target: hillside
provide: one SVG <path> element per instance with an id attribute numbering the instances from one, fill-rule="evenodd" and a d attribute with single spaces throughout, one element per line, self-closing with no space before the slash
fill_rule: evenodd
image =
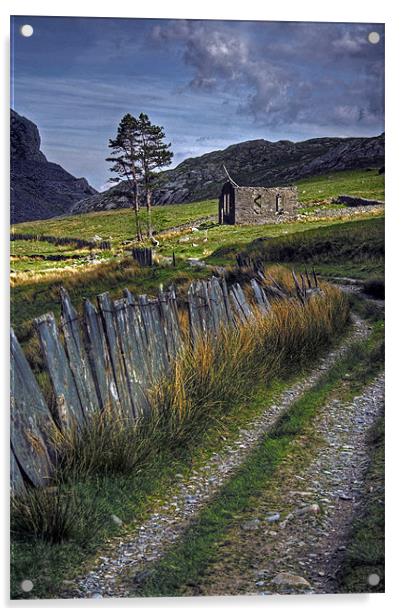
<path id="1" fill-rule="evenodd" d="M 40 149 L 41 140 L 37 125 L 11 109 L 11 127 L 10 131 L 11 141 L 11 223 L 44 219 L 68 213 L 75 203 L 89 196 L 97 194 L 96 190 L 90 186 L 85 178 L 76 178 L 59 165 L 48 161 Z"/>
<path id="2" fill-rule="evenodd" d="M 362 169 L 381 166 L 384 162 L 384 134 L 370 138 L 318 138 L 296 143 L 289 141 L 268 142 L 262 139 L 235 144 L 223 150 L 209 153 L 202 156 L 185 160 L 174 169 L 160 173 L 160 186 L 154 193 L 154 204 L 171 204 L 217 198 L 222 184 L 226 178 L 222 165 L 227 167 L 232 177 L 241 185 L 268 186 L 290 184 L 300 179 L 335 171 Z M 127 198 L 121 194 L 124 190 L 124 183 L 105 192 L 85 199 L 76 204 L 71 211 L 75 213 L 114 209 L 129 206 Z"/>
<path id="3" fill-rule="evenodd" d="M 79 238 L 92 241 L 96 237 L 111 241 L 113 251 L 126 250 L 135 237 L 135 227 L 132 210 L 125 208 L 106 211 L 96 211 L 46 220 L 20 223 L 12 226 L 12 233 L 33 236 L 30 240 L 21 239 L 12 241 L 11 246 L 12 263 L 11 267 L 13 272 L 36 272 L 86 263 L 90 250 L 71 244 L 50 244 L 39 237 L 51 235 L 57 237 Z M 180 233 L 173 232 L 170 240 L 165 234 L 157 251 L 170 258 L 173 250 L 177 256 L 205 258 L 206 253 L 210 254 L 223 245 L 235 242 L 239 244 L 262 236 L 274 234 L 279 230 L 279 225 L 269 225 L 258 227 L 242 226 L 238 227 L 217 225 L 217 200 L 206 200 L 187 204 L 155 206 L 152 213 L 152 225 L 156 234 L 179 227 L 200 227 L 204 229 L 199 235 L 207 234 L 207 238 L 202 236 L 202 241 L 190 240 L 185 229 L 180 230 L 188 241 L 180 237 Z M 332 198 L 344 194 L 373 199 L 384 200 L 384 175 L 379 175 L 376 168 L 369 171 L 363 170 L 335 172 L 310 178 L 297 182 L 299 194 L 300 207 L 299 212 L 304 218 L 302 222 L 303 228 L 307 222 L 308 217 L 313 217 L 316 211 L 334 208 L 340 212 L 344 206 L 335 206 L 329 205 Z M 141 224 L 146 226 L 146 210 L 142 208 L 139 215 Z M 97 251 L 98 258 L 110 258 L 110 251 Z"/>

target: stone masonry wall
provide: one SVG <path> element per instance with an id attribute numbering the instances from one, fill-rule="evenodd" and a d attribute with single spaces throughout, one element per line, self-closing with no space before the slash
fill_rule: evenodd
<path id="1" fill-rule="evenodd" d="M 239 187 L 234 189 L 235 193 L 235 211 L 234 224 L 261 224 L 272 221 L 275 222 L 281 215 L 286 217 L 295 215 L 297 206 L 297 187 L 275 187 L 271 188 L 259 187 Z"/>

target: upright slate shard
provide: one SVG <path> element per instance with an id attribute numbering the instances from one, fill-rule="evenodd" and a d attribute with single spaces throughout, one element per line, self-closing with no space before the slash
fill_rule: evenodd
<path id="1" fill-rule="evenodd" d="M 85 300 L 84 305 L 84 330 L 85 342 L 94 380 L 95 388 L 100 411 L 107 409 L 112 409 L 117 413 L 121 413 L 121 406 L 115 381 L 112 364 L 103 328 L 101 316 L 93 305 L 89 300 Z"/>
<path id="2" fill-rule="evenodd" d="M 77 312 L 72 304 L 68 294 L 65 289 L 61 288 L 60 291 L 62 306 L 61 328 L 63 332 L 66 349 L 70 367 L 74 378 L 82 408 L 86 418 L 94 414 L 99 408 L 95 385 L 89 360 L 82 339 L 80 319 Z"/>
<path id="3" fill-rule="evenodd" d="M 73 374 L 65 351 L 58 334 L 55 318 L 52 313 L 47 313 L 33 321 L 37 329 L 44 361 L 51 381 L 56 401 L 56 420 L 61 430 L 82 425 L 85 419 L 84 412 L 78 392 Z"/>
<path id="4" fill-rule="evenodd" d="M 132 416 L 135 412 L 132 404 L 125 372 L 124 360 L 115 321 L 115 308 L 108 293 L 103 293 L 97 296 L 98 303 L 102 318 L 109 356 L 110 356 L 114 379 L 116 385 L 121 407 L 121 411 L 122 415 L 128 418 Z"/>
<path id="5" fill-rule="evenodd" d="M 11 332 L 11 359 L 10 364 L 11 376 L 11 442 L 14 455 L 29 481 L 36 486 L 46 485 L 49 481 L 53 472 L 51 440 L 57 429 L 31 369 L 12 329 Z M 19 467 L 11 464 L 12 480 L 17 487 L 20 483 Z"/>

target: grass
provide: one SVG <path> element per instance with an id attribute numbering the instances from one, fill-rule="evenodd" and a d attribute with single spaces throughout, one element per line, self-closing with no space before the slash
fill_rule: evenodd
<path id="1" fill-rule="evenodd" d="M 135 240 L 135 227 L 132 209 L 122 209 L 90 213 L 38 221 L 20 223 L 12 227 L 12 232 L 18 233 L 43 234 L 58 236 L 77 237 L 89 240 L 97 235 L 105 239 L 110 239 L 115 246 L 125 240 Z M 217 215 L 217 200 L 207 200 L 188 204 L 156 206 L 152 210 L 152 222 L 153 228 L 156 233 L 168 228 L 184 224 L 213 215 Z M 141 224 L 146 228 L 146 212 L 144 208 L 139 215 Z"/>
<path id="2" fill-rule="evenodd" d="M 275 317 L 281 335 L 268 339 L 272 355 L 280 357 L 277 363 L 263 353 L 263 345 L 246 354 L 229 347 L 199 349 L 196 355 L 188 355 L 175 375 L 174 386 L 165 383 L 157 393 L 165 415 L 144 444 L 143 456 L 129 463 L 130 443 L 115 432 L 102 432 L 102 425 L 92 432 L 92 445 L 103 447 L 104 455 L 99 457 L 96 469 L 91 466 L 89 453 L 81 466 L 72 462 L 79 443 L 73 443 L 69 462 L 74 478 L 67 484 L 61 476 L 57 494 L 44 493 L 34 509 L 29 528 L 24 529 L 20 522 L 12 545 L 12 596 L 27 597 L 19 588 L 21 579 L 32 579 L 35 587 L 30 596 L 55 597 L 63 581 L 78 573 L 82 564 L 114 536 L 129 533 L 155 503 L 161 503 L 167 487 L 173 486 L 176 472 L 186 474 L 199 461 L 212 453 L 264 408 L 295 374 L 340 334 L 342 316 L 329 309 L 323 323 L 329 333 L 316 336 L 312 320 L 299 321 L 297 327 L 283 316 L 285 311 Z M 67 288 L 75 304 L 79 306 L 83 297 L 91 298 L 107 289 L 113 297 L 121 296 L 123 288 L 127 287 L 135 293 L 156 293 L 160 283 L 185 286 L 192 278 L 210 276 L 210 271 L 189 267 L 184 261 L 189 257 L 203 258 L 211 265 L 233 265 L 238 251 L 275 243 L 276 249 L 298 246 L 289 263 L 296 268 L 301 268 L 305 246 L 315 250 L 308 263 L 318 260 L 320 273 L 327 275 L 352 275 L 363 278 L 381 277 L 383 265 L 383 221 L 379 217 L 349 222 L 324 220 L 252 227 L 217 226 L 213 221 L 202 223 L 194 233 L 167 233 L 160 237 L 161 243 L 158 251 L 162 258 L 171 256 L 173 249 L 177 257 L 176 268 L 164 263 L 152 268 L 140 268 L 124 256 L 124 243 L 134 237 L 132 215 L 129 209 L 19 224 L 16 232 L 61 234 L 89 239 L 96 234 L 106 238 L 112 235 L 113 249 L 109 262 L 80 268 L 63 267 L 64 263 L 31 257 L 31 254 L 73 256 L 78 262 L 85 257 L 60 247 L 16 245 L 13 268 L 30 271 L 17 274 L 12 293 L 12 321 L 33 366 L 41 370 L 37 345 L 32 336 L 31 319 L 47 311 L 59 312 L 58 290 L 61 284 Z M 217 209 L 216 201 L 154 208 L 155 228 L 161 230 L 215 214 Z M 339 183 L 312 178 L 305 198 L 315 199 L 317 190 L 322 198 L 329 198 L 329 192 L 355 194 Z M 119 470 L 107 454 L 107 439 L 118 437 L 126 447 L 125 463 Z M 354 307 L 376 322 L 381 313 L 355 299 Z M 61 525 L 65 525 L 65 541 L 51 543 L 51 538 Z M 260 383 L 253 377 L 264 365 L 266 382 Z M 371 176 L 370 172 L 360 172 L 353 179 L 354 184 Z M 221 363 L 226 361 L 228 350 L 232 358 L 227 373 Z M 113 515 L 125 521 L 123 527 L 116 527 Z M 234 375 L 233 384 L 223 382 L 225 375 Z M 248 384 L 236 377 L 253 375 Z M 44 268 L 56 269 L 60 263 L 60 271 L 41 273 Z M 54 528 L 45 525 L 53 514 Z M 319 248 L 319 236 L 324 239 L 325 248 Z M 259 354 L 259 361 L 252 371 L 252 363 Z M 301 350 L 307 341 L 302 364 Z M 180 398 L 173 394 L 177 391 L 186 394 Z M 276 239 L 256 242 L 261 237 Z M 340 320 L 330 329 L 335 317 Z M 146 454 L 152 444 L 152 456 Z"/>
<path id="3" fill-rule="evenodd" d="M 85 264 L 85 260 L 91 253 L 99 259 L 121 258 L 126 251 L 125 244 L 135 240 L 135 230 L 133 214 L 129 208 L 109 211 L 92 213 L 17 224 L 11 227 L 11 231 L 17 233 L 27 233 L 35 235 L 53 235 L 57 237 L 78 237 L 82 239 L 91 240 L 95 235 L 112 241 L 112 250 L 95 249 L 91 251 L 87 249 L 73 249 L 69 246 L 58 246 L 49 242 L 33 240 L 17 240 L 11 242 L 11 270 L 16 273 L 23 272 L 45 272 L 49 269 L 60 269 L 67 266 L 81 266 Z M 172 227 L 188 224 L 189 228 L 195 220 L 217 215 L 217 200 L 208 200 L 176 206 L 154 206 L 153 211 L 153 228 L 156 233 Z M 145 211 L 140 211 L 140 218 L 142 225 L 146 226 L 146 218 Z M 48 260 L 54 255 L 60 257 L 64 256 L 65 262 L 60 261 L 56 262 Z"/>
<path id="4" fill-rule="evenodd" d="M 382 278 L 384 263 L 384 221 L 383 216 L 356 221 L 335 223 L 326 221 L 306 224 L 295 223 L 262 227 L 239 227 L 223 226 L 218 228 L 219 237 L 211 238 L 208 247 L 219 246 L 207 260 L 210 265 L 232 265 L 239 250 L 254 257 L 261 258 L 267 263 L 280 262 L 302 272 L 305 264 L 315 265 L 317 273 L 325 277 L 348 276 L 364 279 Z M 191 279 L 210 276 L 210 270 L 190 267 L 184 260 L 193 248 L 184 247 L 177 250 L 177 265 L 161 264 L 151 268 L 139 268 L 130 257 L 77 270 L 73 268 L 49 273 L 45 276 L 30 274 L 24 279 L 20 278 L 13 288 L 11 300 L 11 322 L 21 342 L 33 358 L 37 357 L 37 347 L 32 326 L 32 319 L 48 311 L 53 311 L 57 317 L 60 313 L 59 288 L 65 286 L 79 310 L 83 296 L 95 301 L 96 295 L 108 290 L 113 298 L 121 297 L 126 286 L 134 293 L 156 294 L 161 283 L 166 286 L 172 283 L 185 288 Z M 271 239 L 263 239 L 262 232 L 266 232 Z"/>
<path id="5" fill-rule="evenodd" d="M 381 344 L 376 330 L 372 335 L 366 348 L 366 342 L 357 343 L 352 346 L 344 358 L 340 359 L 329 372 L 322 376 L 318 383 L 308 391 L 285 412 L 255 451 L 247 459 L 236 473 L 224 486 L 212 503 L 202 510 L 195 523 L 191 525 L 178 545 L 172 547 L 147 576 L 144 583 L 135 585 L 135 579 L 131 587 L 131 594 L 135 596 L 176 596 L 184 593 L 186 587 L 196 587 L 209 563 L 215 559 L 216 548 L 230 529 L 246 511 L 250 501 L 264 489 L 268 483 L 274 481 L 274 473 L 289 451 L 292 441 L 313 418 L 317 411 L 344 382 L 344 376 L 348 374 L 347 397 L 356 396 L 382 367 L 384 358 L 381 349 Z"/>
<path id="6" fill-rule="evenodd" d="M 346 219 L 335 220 L 320 218 L 311 221 L 307 220 L 290 221 L 279 224 L 249 225 L 219 225 L 213 222 L 206 225 L 198 231 L 179 238 L 166 236 L 161 242 L 158 251 L 161 255 L 169 256 L 174 252 L 180 259 L 196 258 L 201 259 L 212 265 L 224 265 L 235 262 L 235 255 L 246 248 L 251 242 L 264 238 L 268 241 L 275 238 L 295 237 L 296 234 L 311 230 L 318 230 L 337 225 L 346 224 Z M 366 219 L 367 215 L 358 215 L 359 220 Z"/>
<path id="7" fill-rule="evenodd" d="M 315 204 L 323 201 L 327 201 L 334 197 L 344 194 L 378 200 L 384 200 L 384 174 L 378 175 L 378 169 L 371 169 L 367 170 L 357 170 L 336 172 L 302 180 L 297 182 L 300 203 L 307 205 Z"/>
<path id="8" fill-rule="evenodd" d="M 20 591 L 20 581 L 30 579 L 34 584 L 32 595 L 39 597 L 50 597 L 57 596 L 64 581 L 76 575 L 87 561 L 94 558 L 97 550 L 101 547 L 106 551 L 113 538 L 126 536 L 134 530 L 151 508 L 163 505 L 165 493 L 175 485 L 177 473 L 187 476 L 191 470 L 205 464 L 214 451 L 219 450 L 227 440 L 237 438 L 240 430 L 264 409 L 289 383 L 284 380 L 274 380 L 268 387 L 256 389 L 245 403 L 233 405 L 227 412 L 225 424 L 212 426 L 195 447 L 177 451 L 160 447 L 154 451 L 151 459 L 142 460 L 139 468 L 134 473 L 90 477 L 62 487 L 61 494 L 70 496 L 73 504 L 68 513 L 73 513 L 79 520 L 83 520 L 81 503 L 89 505 L 84 518 L 89 516 L 90 532 L 85 533 L 79 523 L 75 525 L 73 537 L 60 543 L 35 538 L 47 525 L 48 514 L 46 510 L 47 500 L 45 494 L 43 506 L 39 501 L 37 510 L 38 528 L 32 534 L 32 526 L 23 528 L 13 536 L 11 555 L 11 594 L 13 598 L 27 598 L 26 594 Z M 123 526 L 119 528 L 113 520 L 112 515 L 118 516 L 123 522 Z M 22 507 L 17 503 L 17 515 Z M 41 565 L 39 572 L 36 565 L 39 561 Z M 70 524 L 70 520 L 62 521 L 63 524 Z"/>
<path id="9" fill-rule="evenodd" d="M 159 236 L 160 245 L 157 250 L 161 264 L 151 269 L 136 269 L 127 253 L 129 243 L 134 237 L 133 213 L 128 209 L 86 214 L 14 225 L 13 231 L 22 233 L 59 235 L 91 239 L 95 234 L 106 239 L 112 236 L 112 251 L 95 251 L 96 256 L 108 262 L 93 264 L 87 262 L 90 251 L 35 241 L 11 241 L 12 259 L 12 275 L 11 320 L 16 332 L 26 347 L 32 340 L 32 319 L 47 311 L 59 314 L 58 288 L 62 285 L 67 286 L 73 301 L 79 305 L 84 296 L 94 301 L 96 294 L 110 290 L 113 297 L 121 296 L 123 289 L 127 287 L 134 292 L 156 293 L 160 284 L 186 284 L 190 278 L 207 276 L 211 273 L 190 267 L 187 262 L 188 258 L 202 259 L 210 266 L 229 266 L 235 264 L 236 254 L 241 251 L 262 251 L 267 262 L 280 262 L 302 270 L 305 261 L 318 265 L 319 273 L 325 276 L 350 276 L 362 278 L 381 278 L 383 272 L 384 230 L 382 217 L 369 218 L 363 217 L 352 222 L 324 219 L 255 226 L 238 226 L 218 225 L 212 220 L 200 224 L 198 232 L 170 232 Z M 344 192 L 366 196 L 382 196 L 371 191 L 383 189 L 383 178 L 374 171 L 341 172 L 307 179 L 299 183 L 301 198 L 306 204 Z M 217 201 L 209 201 L 169 206 L 156 206 L 153 211 L 155 229 L 160 231 L 185 223 L 190 227 L 198 219 L 217 215 Z M 175 268 L 168 262 L 174 251 L 177 264 Z"/>
<path id="10" fill-rule="evenodd" d="M 36 492 L 33 502 L 30 494 L 15 505 L 17 514 L 13 519 L 15 538 L 12 549 L 13 596 L 20 597 L 19 581 L 30 578 L 34 583 L 34 596 L 53 596 L 64 580 L 77 573 L 80 567 L 106 540 L 120 531 L 112 520 L 113 514 L 125 521 L 125 531 L 139 522 L 151 505 L 174 481 L 175 473 L 192 468 L 198 459 L 216 450 L 219 439 L 226 438 L 263 409 L 269 398 L 283 386 L 283 380 L 306 366 L 345 329 L 349 310 L 342 294 L 334 288 L 326 287 L 324 295 L 312 298 L 305 307 L 291 301 L 276 302 L 270 314 L 249 326 L 245 326 L 231 335 L 223 331 L 219 339 L 203 341 L 193 350 L 190 346 L 177 363 L 171 379 L 162 383 L 154 390 L 155 409 L 152 422 L 142 424 L 141 429 L 120 424 L 107 416 L 96 417 L 80 437 L 72 432 L 62 442 L 64 454 L 59 467 L 57 490 L 61 498 L 53 500 L 55 511 L 49 510 L 48 491 Z M 71 505 L 67 511 L 58 505 L 69 496 Z M 22 525 L 20 511 L 32 508 L 32 514 L 24 516 Z M 66 529 L 66 537 L 60 536 L 59 526 Z M 288 273 L 282 272 L 283 281 L 290 280 Z M 42 565 L 38 575 L 37 562 L 40 557 Z M 43 493 L 44 504 L 37 495 Z M 49 525 L 49 516 L 55 521 Z"/>
<path id="11" fill-rule="evenodd" d="M 384 321 L 384 307 L 374 301 L 364 298 L 359 295 L 355 294 L 350 294 L 348 298 L 352 312 L 358 314 L 362 319 L 366 320 L 374 325 L 377 321 Z"/>
<path id="12" fill-rule="evenodd" d="M 23 256 L 38 255 L 44 256 L 49 255 L 59 255 L 61 256 L 71 254 L 88 254 L 90 250 L 82 249 L 77 252 L 72 250 L 71 245 L 58 245 L 48 242 L 34 239 L 36 240 L 14 240 L 10 242 L 10 250 L 11 256 L 19 257 Z"/>
<path id="13" fill-rule="evenodd" d="M 330 224 L 316 228 L 275 238 L 266 239 L 262 237 L 246 245 L 241 252 L 251 258 L 261 260 L 265 263 L 277 263 L 290 264 L 301 270 L 304 264 L 315 265 L 318 273 L 328 276 L 350 276 L 363 278 L 383 275 L 384 263 L 384 217 L 375 217 L 362 220 Z M 228 246 L 217 251 L 214 256 L 220 258 L 228 259 L 238 252 L 235 246 Z"/>
<path id="14" fill-rule="evenodd" d="M 321 227 L 287 235 L 283 237 L 266 239 L 262 237 L 247 246 L 246 253 L 250 256 L 260 257 L 264 262 L 286 262 L 299 261 L 308 263 L 319 262 L 331 262 L 340 259 L 344 261 L 363 261 L 367 259 L 384 260 L 384 217 L 347 222 L 340 224 L 331 224 Z M 220 252 L 227 253 L 228 249 L 224 249 Z"/>
<path id="15" fill-rule="evenodd" d="M 160 284 L 167 286 L 171 284 L 180 285 L 186 285 L 192 280 L 200 276 L 210 275 L 210 271 L 206 273 L 187 265 L 179 265 L 175 268 L 166 266 L 161 266 L 150 268 L 141 268 L 131 259 L 126 258 L 118 261 L 112 261 L 79 270 L 71 268 L 53 272 L 45 276 L 28 276 L 13 287 L 11 295 L 11 322 L 21 342 L 26 342 L 31 339 L 33 333 L 32 324 L 32 319 L 48 311 L 53 311 L 57 317 L 60 313 L 60 305 L 59 290 L 62 285 L 67 289 L 78 310 L 80 310 L 84 298 L 95 300 L 97 295 L 107 290 L 114 299 L 122 296 L 124 288 L 129 288 L 134 294 L 142 293 L 156 294 L 159 290 Z"/>
<path id="16" fill-rule="evenodd" d="M 184 225 L 192 227 L 194 222 L 204 219 L 213 219 L 200 224 L 200 231 L 192 233 L 167 233 L 159 237 L 160 245 L 158 252 L 163 256 L 171 257 L 173 250 L 181 259 L 194 258 L 207 259 L 212 263 L 218 263 L 213 255 L 222 246 L 235 243 L 238 249 L 256 238 L 265 236 L 269 237 L 327 225 L 330 221 L 320 220 L 309 220 L 277 225 L 245 226 L 238 227 L 217 225 L 217 200 L 209 200 L 194 203 L 153 207 L 153 226 L 157 233 L 173 227 Z M 40 221 L 21 223 L 13 226 L 12 231 L 17 233 L 44 234 L 51 234 L 55 236 L 67 236 L 91 239 L 96 235 L 112 241 L 112 252 L 95 251 L 100 258 L 122 258 L 126 244 L 133 241 L 135 237 L 133 216 L 130 209 L 121 209 L 102 212 L 95 212 Z M 300 201 L 306 208 L 301 208 L 300 212 L 313 213 L 313 208 L 329 202 L 332 197 L 342 193 L 380 199 L 384 198 L 384 177 L 375 170 L 359 170 L 355 171 L 340 172 L 305 179 L 298 183 Z M 57 254 L 75 258 L 74 266 L 84 263 L 82 256 L 89 253 L 49 245 L 45 242 L 25 241 L 11 242 L 13 259 L 12 268 L 13 272 L 44 271 L 52 267 L 45 259 L 30 258 L 31 255 L 48 255 Z M 140 211 L 141 222 L 145 223 L 145 211 Z M 54 267 L 63 267 L 59 261 Z M 70 265 L 69 258 L 64 265 Z"/>

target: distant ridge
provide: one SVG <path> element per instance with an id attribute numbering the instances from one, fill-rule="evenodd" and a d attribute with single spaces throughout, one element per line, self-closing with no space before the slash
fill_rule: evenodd
<path id="1" fill-rule="evenodd" d="M 190 202 L 211 198 L 217 198 L 222 184 L 227 179 L 222 165 L 226 166 L 234 180 L 240 185 L 257 186 L 269 186 L 290 184 L 303 178 L 335 171 L 380 167 L 384 164 L 384 133 L 376 137 L 358 138 L 317 138 L 299 142 L 285 141 L 271 142 L 261 139 L 234 144 L 223 150 L 216 151 L 194 158 L 188 158 L 173 169 L 160 173 L 160 186 L 154 193 L 154 203 L 162 204 Z M 109 190 L 84 199 L 73 206 L 72 211 L 76 213 L 129 207 L 129 202 L 124 193 L 125 187 L 122 183 Z"/>
<path id="2" fill-rule="evenodd" d="M 73 205 L 84 198 L 97 194 L 96 190 L 90 186 L 85 178 L 76 178 L 66 171 L 59 165 L 48 161 L 40 149 L 40 136 L 37 126 L 32 122 L 11 109 L 11 223 L 50 218 L 70 212 Z"/>

